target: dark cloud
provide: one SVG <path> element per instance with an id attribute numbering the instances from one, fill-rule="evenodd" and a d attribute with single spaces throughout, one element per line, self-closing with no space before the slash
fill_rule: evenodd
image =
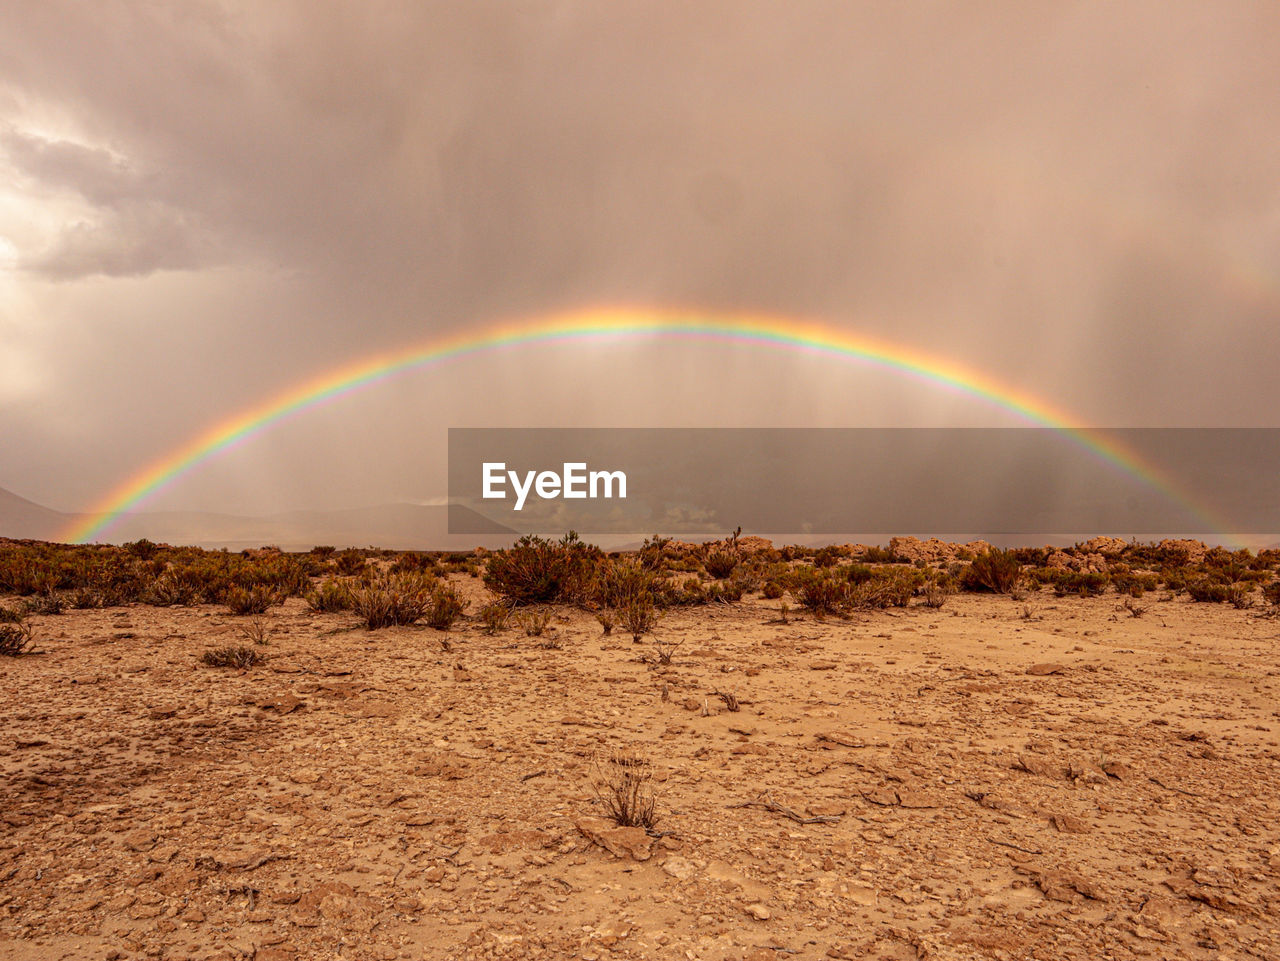
<path id="1" fill-rule="evenodd" d="M 960 360 L 1104 423 L 1214 416 L 1233 423 L 1278 399 L 1268 359 L 1280 350 L 1280 215 L 1279 14 L 1263 5 L 1025 3 L 984 14 L 946 4 L 571 2 L 168 4 L 109 1 L 8 5 L 0 14 L 0 159 L 18 186 L 0 209 L 23 299 L 9 320 L 42 333 L 30 354 L 46 404 L 87 436 L 106 435 L 121 412 L 146 408 L 144 391 L 182 387 L 161 416 L 176 436 L 313 371 L 475 322 L 602 302 L 689 304 L 814 316 Z M 471 398 L 477 418 L 500 421 L 523 387 L 508 378 Z M 677 409 L 729 417 L 715 389 L 684 385 Z M 1212 365 L 1231 366 L 1235 388 L 1193 403 L 1184 384 L 1211 382 Z M 113 441 L 121 466 L 165 445 L 144 431 Z M 534 402 L 552 415 L 561 368 L 548 361 Z M 839 371 L 803 385 L 824 401 L 854 387 Z M 741 373 L 746 381 L 770 376 L 763 360 Z M 870 402 L 860 394 L 845 416 L 864 416 Z"/>

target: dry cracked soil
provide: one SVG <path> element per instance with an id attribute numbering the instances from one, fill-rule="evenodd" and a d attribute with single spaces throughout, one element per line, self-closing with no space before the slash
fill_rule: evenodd
<path id="1" fill-rule="evenodd" d="M 0 959 L 329 959 L 466 958 L 889 959 L 1280 958 L 1280 622 L 1251 611 L 1152 596 L 1138 618 L 1109 598 L 1058 598 L 1045 591 L 1027 598 L 956 595 L 940 609 L 916 607 L 822 621 L 793 614 L 784 624 L 775 600 L 670 612 L 657 626 L 657 640 L 679 645 L 670 665 L 655 664 L 655 640 L 604 635 L 590 614 L 561 607 L 542 638 L 511 629 L 489 636 L 470 620 L 445 633 L 423 628 L 360 630 L 349 615 L 311 613 L 299 599 L 271 610 L 265 662 L 244 672 L 203 666 L 202 652 L 242 639 L 226 608 L 120 608 L 35 617 L 44 654 L 1 659 Z M 619 829 L 605 815 L 593 784 L 637 771 L 657 803 L 655 829 Z M 486 592 L 466 576 L 453 578 L 478 611 Z"/>

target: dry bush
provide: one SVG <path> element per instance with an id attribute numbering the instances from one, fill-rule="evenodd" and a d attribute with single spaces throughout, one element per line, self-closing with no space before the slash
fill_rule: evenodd
<path id="1" fill-rule="evenodd" d="M 485 635 L 494 635 L 508 626 L 512 613 L 512 608 L 503 602 L 494 602 L 482 608 L 479 615 Z"/>
<path id="2" fill-rule="evenodd" d="M 242 646 L 228 646 L 206 650 L 201 657 L 201 662 L 207 666 L 220 668 L 227 667 L 242 669 L 248 669 L 259 663 L 263 658 L 254 648 Z"/>
<path id="3" fill-rule="evenodd" d="M 310 610 L 319 613 L 335 613 L 351 610 L 354 602 L 352 591 L 348 584 L 343 581 L 331 577 L 322 582 L 318 587 L 307 594 L 305 598 Z"/>
<path id="4" fill-rule="evenodd" d="M 596 612 L 595 616 L 602 629 L 603 635 L 610 635 L 616 623 L 616 618 L 614 612 L 608 609 L 604 609 Z"/>
<path id="5" fill-rule="evenodd" d="M 634 642 L 638 642 L 643 635 L 650 632 L 656 624 L 658 619 L 658 614 L 652 595 L 648 593 L 642 593 L 633 597 L 621 611 L 621 623 L 625 630 L 632 634 Z"/>
<path id="6" fill-rule="evenodd" d="M 484 577 L 485 585 L 508 601 L 519 604 L 553 603 L 559 601 L 577 602 L 587 598 L 603 555 L 599 548 L 581 541 L 574 531 L 555 542 L 532 535 L 523 536 L 512 548 L 491 553 Z"/>
<path id="7" fill-rule="evenodd" d="M 429 604 L 424 614 L 427 625 L 438 630 L 449 630 L 465 610 L 465 605 L 451 586 L 441 584 L 432 589 Z"/>
<path id="8" fill-rule="evenodd" d="M 0 656 L 14 657 L 42 653 L 34 648 L 35 629 L 19 615 L 15 620 L 0 623 Z"/>
<path id="9" fill-rule="evenodd" d="M 673 657 L 675 653 L 684 642 L 683 638 L 677 640 L 666 638 L 654 637 L 655 655 L 655 660 L 658 665 L 670 665 Z"/>
<path id="10" fill-rule="evenodd" d="M 224 600 L 232 614 L 242 616 L 264 614 L 278 599 L 274 591 L 265 585 L 259 584 L 251 587 L 233 586 L 227 590 Z"/>
<path id="11" fill-rule="evenodd" d="M 352 590 L 352 609 L 367 629 L 374 630 L 390 626 L 413 624 L 434 607 L 436 583 L 433 578 L 420 574 L 384 574 L 369 583 Z"/>
<path id="12" fill-rule="evenodd" d="M 1017 557 L 1013 552 L 994 549 L 977 555 L 962 576 L 961 585 L 964 589 L 974 591 L 987 591 L 1002 594 L 1008 594 L 1015 588 L 1021 576 L 1022 566 Z"/>
<path id="13" fill-rule="evenodd" d="M 724 579 L 729 577 L 738 566 L 738 559 L 734 554 L 718 551 L 707 557 L 704 563 L 704 567 L 709 575 L 717 579 Z"/>
<path id="14" fill-rule="evenodd" d="M 518 621 L 526 636 L 531 637 L 540 637 L 552 621 L 553 613 L 550 607 L 516 616 Z"/>
<path id="15" fill-rule="evenodd" d="M 923 602 L 926 607 L 933 609 L 941 608 L 945 603 L 951 592 L 948 588 L 941 584 L 935 582 L 928 585 L 925 589 L 923 595 Z"/>
<path id="16" fill-rule="evenodd" d="M 653 829 L 657 823 L 656 810 L 656 797 L 651 784 L 651 774 L 647 759 L 621 753 L 616 753 L 604 759 L 597 759 L 592 766 L 591 783 L 596 800 L 604 807 L 607 814 L 618 825 L 624 827 L 641 827 L 648 831 Z"/>
<path id="17" fill-rule="evenodd" d="M 242 637 L 256 645 L 263 646 L 268 644 L 273 630 L 267 620 L 259 616 L 253 616 L 247 623 L 238 627 L 239 632 Z"/>

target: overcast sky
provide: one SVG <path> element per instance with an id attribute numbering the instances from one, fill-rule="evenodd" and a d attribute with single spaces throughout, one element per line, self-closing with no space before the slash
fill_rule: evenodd
<path id="1" fill-rule="evenodd" d="M 57 509 L 78 509 L 207 426 L 299 380 L 369 353 L 500 320 L 610 303 L 757 311 L 813 318 L 955 359 L 1104 426 L 1275 425 L 1280 394 L 1280 8 L 1273 3 L 1183 2 L 956 4 L 673 2 L 156 3 L 4 3 L 0 26 L 0 486 Z M 402 380 L 305 416 L 229 454 L 173 487 L 150 506 L 251 512 L 436 498 L 442 494 L 447 426 L 1009 424 L 984 405 L 879 370 L 746 348 L 657 344 L 619 350 L 581 344 L 480 357 Z"/>

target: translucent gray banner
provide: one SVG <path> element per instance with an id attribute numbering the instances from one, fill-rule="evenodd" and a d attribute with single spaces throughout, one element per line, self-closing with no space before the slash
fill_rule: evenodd
<path id="1" fill-rule="evenodd" d="M 715 534 L 739 527 L 752 534 L 899 534 L 966 535 L 1094 533 L 1124 536 L 1191 534 L 1262 534 L 1280 532 L 1280 428 L 1126 428 L 1069 432 L 1044 428 L 454 428 L 449 431 L 450 534 L 491 534 L 502 530 L 523 533 Z"/>

